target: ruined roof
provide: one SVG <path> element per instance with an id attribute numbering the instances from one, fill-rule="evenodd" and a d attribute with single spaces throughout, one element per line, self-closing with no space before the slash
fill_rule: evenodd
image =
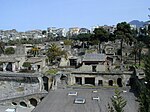
<path id="1" fill-rule="evenodd" d="M 22 60 L 22 58 L 26 58 L 25 57 L 24 55 L 17 55 L 14 54 L 10 55 L 1 55 L 0 58 L 0 62 L 12 62 L 15 63 L 13 62 L 18 62 Z"/>
<path id="2" fill-rule="evenodd" d="M 94 54 L 90 53 L 92 54 L 85 54 L 82 61 L 105 61 L 106 57 L 106 55 L 104 54 Z"/>
<path id="3" fill-rule="evenodd" d="M 33 64 L 40 62 L 42 62 L 43 58 L 44 57 L 32 57 L 30 58 L 29 58 L 25 61 Z"/>
<path id="4" fill-rule="evenodd" d="M 38 77 L 43 75 L 40 73 L 22 73 L 8 72 L 0 72 L 0 77 Z"/>
<path id="5" fill-rule="evenodd" d="M 0 57 L 0 62 L 18 62 L 20 60 L 18 60 L 13 57 Z"/>

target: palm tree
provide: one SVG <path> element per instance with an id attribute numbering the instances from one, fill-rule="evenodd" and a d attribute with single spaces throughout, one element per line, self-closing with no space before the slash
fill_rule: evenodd
<path id="1" fill-rule="evenodd" d="M 49 60 L 50 63 L 51 61 L 51 63 L 58 58 L 63 57 L 66 59 L 67 59 L 67 51 L 63 50 L 55 44 L 53 43 L 52 43 L 49 48 L 47 52 L 47 56 Z"/>
<path id="2" fill-rule="evenodd" d="M 30 52 L 34 57 L 38 55 L 40 48 L 39 48 L 35 46 L 33 46 Z"/>

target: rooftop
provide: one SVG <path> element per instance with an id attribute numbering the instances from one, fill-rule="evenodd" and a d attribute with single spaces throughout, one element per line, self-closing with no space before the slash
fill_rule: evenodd
<path id="1" fill-rule="evenodd" d="M 90 53 L 92 54 L 85 54 L 82 61 L 105 61 L 106 57 L 106 55 L 104 54 L 94 54 Z"/>

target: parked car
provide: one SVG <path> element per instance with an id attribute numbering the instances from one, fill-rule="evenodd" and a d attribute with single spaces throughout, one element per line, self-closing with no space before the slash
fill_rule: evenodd
<path id="1" fill-rule="evenodd" d="M 128 91 L 124 90 L 121 92 L 125 93 Z"/>
<path id="2" fill-rule="evenodd" d="M 78 93 L 75 91 L 71 91 L 67 94 L 70 96 L 77 96 Z"/>
<path id="3" fill-rule="evenodd" d="M 74 103 L 77 104 L 85 104 L 86 100 L 84 98 L 78 97 L 76 99 L 75 97 Z"/>
<path id="4" fill-rule="evenodd" d="M 94 93 L 95 93 L 98 91 L 96 90 L 91 91 Z"/>
<path id="5" fill-rule="evenodd" d="M 100 99 L 97 95 L 96 97 L 92 97 L 92 100 L 99 100 Z"/>

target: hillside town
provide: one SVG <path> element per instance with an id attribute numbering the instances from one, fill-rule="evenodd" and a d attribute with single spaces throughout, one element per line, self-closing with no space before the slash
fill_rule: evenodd
<path id="1" fill-rule="evenodd" d="M 23 32 L 19 32 L 15 29 L 9 30 L 0 30 L 0 83 L 0 111 L 13 110 L 10 112 L 50 112 L 60 112 L 59 108 L 64 112 L 72 111 L 73 112 L 79 111 L 80 112 L 97 112 L 97 110 L 102 110 L 99 112 L 113 112 L 109 110 L 114 104 L 112 103 L 118 100 L 121 97 L 116 95 L 123 95 L 121 104 L 122 104 L 126 112 L 137 112 L 143 102 L 149 105 L 147 98 L 140 97 L 140 95 L 150 94 L 150 93 L 144 91 L 149 91 L 150 77 L 149 65 L 150 29 L 150 23 L 146 24 L 142 27 L 139 28 L 135 25 L 131 25 L 125 22 L 121 22 L 113 26 L 96 26 L 90 29 L 86 28 L 81 28 L 75 27 L 67 29 L 62 28 L 50 27 L 45 30 L 34 30 Z M 82 97 L 81 102 L 68 95 L 73 95 L 77 96 L 77 94 Z M 76 103 L 84 103 L 85 107 L 77 107 Z M 136 101 L 138 98 L 139 102 Z"/>

